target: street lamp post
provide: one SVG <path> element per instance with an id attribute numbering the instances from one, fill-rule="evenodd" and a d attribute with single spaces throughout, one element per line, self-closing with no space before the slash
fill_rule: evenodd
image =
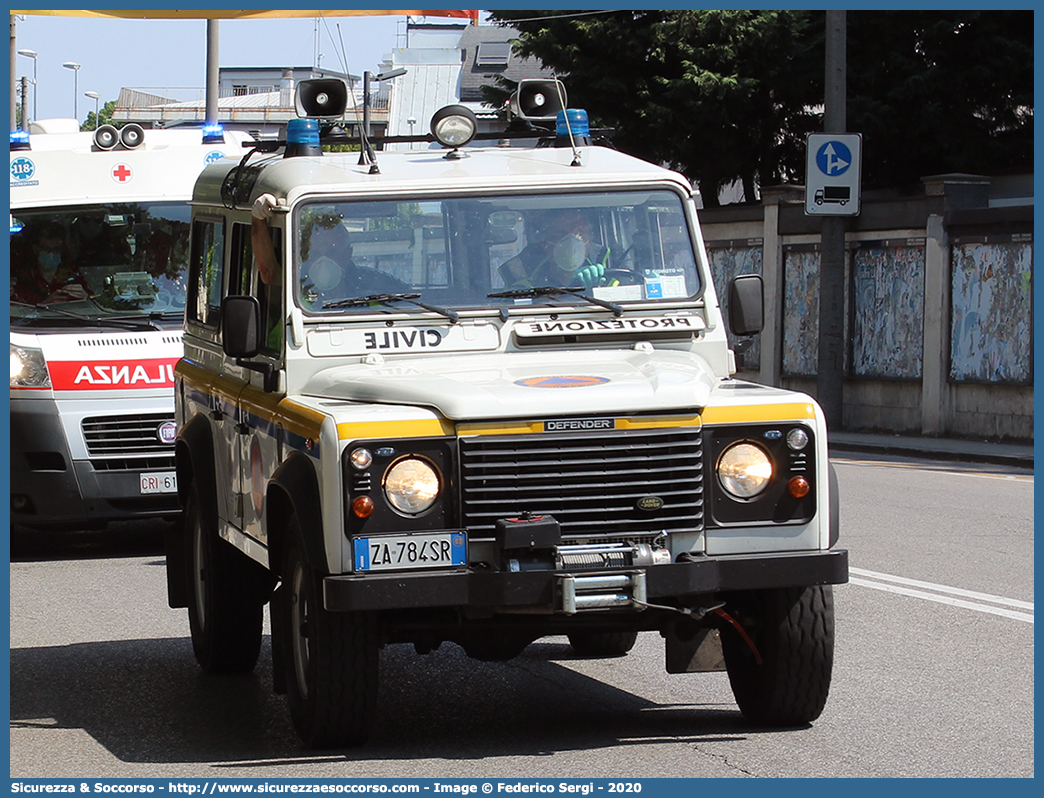
<path id="1" fill-rule="evenodd" d="M 78 121 L 78 70 L 80 69 L 81 65 L 75 62 L 70 61 L 64 63 L 62 66 L 73 71 L 74 75 L 74 118 Z"/>
<path id="2" fill-rule="evenodd" d="M 84 96 L 95 100 L 96 105 L 95 130 L 97 130 L 100 126 L 100 93 L 93 91 L 86 91 Z"/>
<path id="3" fill-rule="evenodd" d="M 37 63 L 38 53 L 30 49 L 18 49 L 17 54 L 33 59 L 33 120 L 37 120 L 37 98 L 38 94 L 37 77 Z"/>
<path id="4" fill-rule="evenodd" d="M 370 110 L 371 106 L 370 87 L 371 80 L 381 82 L 404 75 L 408 72 L 405 68 L 396 68 L 385 72 L 374 75 L 368 71 L 364 71 L 363 77 L 364 81 L 363 98 L 363 121 L 365 137 L 369 140 L 370 134 Z"/>

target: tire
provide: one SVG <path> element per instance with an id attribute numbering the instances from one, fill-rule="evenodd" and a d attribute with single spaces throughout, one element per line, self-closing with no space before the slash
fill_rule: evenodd
<path id="1" fill-rule="evenodd" d="M 194 656 L 204 672 L 214 674 L 246 673 L 252 671 L 258 660 L 262 639 L 263 610 L 267 597 L 266 587 L 269 583 L 267 572 L 218 536 L 203 518 L 196 485 L 192 484 L 184 512 L 189 620 Z"/>
<path id="2" fill-rule="evenodd" d="M 637 638 L 637 631 L 627 632 L 586 632 L 569 634 L 568 639 L 571 646 L 578 655 L 585 657 L 614 657 L 626 655 L 635 645 Z"/>
<path id="3" fill-rule="evenodd" d="M 761 656 L 762 664 L 758 664 L 750 647 L 730 624 L 723 626 L 721 632 L 724 657 L 733 694 L 743 715 L 752 722 L 771 727 L 803 726 L 819 717 L 825 705 L 831 680 L 834 643 L 834 617 L 831 585 L 757 591 L 740 597 L 725 608 L 743 627 Z"/>
<path id="4" fill-rule="evenodd" d="M 283 652 L 288 702 L 293 723 L 300 737 L 309 748 L 347 747 L 361 745 L 367 737 L 376 715 L 379 647 L 376 618 L 373 614 L 360 612 L 328 612 L 321 605 L 321 577 L 304 559 L 299 525 L 295 516 L 290 520 L 283 572 L 284 588 L 280 590 L 284 632 L 288 638 L 280 648 Z"/>

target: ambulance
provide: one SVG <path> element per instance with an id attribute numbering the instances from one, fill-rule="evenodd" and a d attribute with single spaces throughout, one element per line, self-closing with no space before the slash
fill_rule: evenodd
<path id="1" fill-rule="evenodd" d="M 188 249 L 189 201 L 194 181 L 206 165 L 227 156 L 242 157 L 245 134 L 214 129 L 146 130 L 135 124 L 80 133 L 75 119 L 35 121 L 29 131 L 13 131 L 10 146 L 10 319 L 11 523 L 37 529 L 94 529 L 114 520 L 179 515 L 174 464 L 173 370 L 181 354 Z"/>
<path id="2" fill-rule="evenodd" d="M 270 605 L 273 680 L 304 743 L 315 747 L 360 745 L 376 725 L 381 648 L 410 644 L 420 656 L 453 644 L 478 661 L 510 661 L 538 639 L 552 635 L 579 657 L 624 657 L 639 640 L 661 645 L 668 673 L 726 670 L 741 713 L 756 727 L 807 725 L 824 711 L 831 678 L 834 642 L 833 585 L 847 582 L 847 552 L 839 547 L 838 490 L 828 458 L 824 414 L 812 397 L 738 379 L 726 329 L 741 337 L 758 333 L 763 315 L 761 278 L 738 276 L 718 298 L 700 231 L 695 190 L 682 175 L 597 144 L 582 112 L 552 101 L 563 92 L 523 80 L 517 109 L 533 129 L 479 136 L 473 112 L 451 105 L 433 115 L 428 133 L 396 151 L 323 152 L 323 136 L 339 117 L 336 86 L 322 81 L 298 86 L 299 118 L 288 123 L 285 141 L 206 167 L 193 190 L 184 357 L 175 368 L 176 476 L 186 524 L 167 540 L 168 602 L 187 609 L 195 658 L 206 673 L 249 672 L 260 657 L 265 605 Z M 433 689 L 419 682 L 389 685 L 400 693 Z"/>

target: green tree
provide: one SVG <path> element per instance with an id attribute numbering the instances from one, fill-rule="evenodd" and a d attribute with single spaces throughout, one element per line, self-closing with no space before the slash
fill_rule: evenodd
<path id="1" fill-rule="evenodd" d="M 1028 11 L 848 12 L 848 130 L 863 133 L 863 181 L 865 187 L 911 186 L 919 190 L 922 176 L 952 172 L 990 174 L 1013 169 L 1033 169 L 1033 13 Z"/>
<path id="2" fill-rule="evenodd" d="M 755 185 L 794 179 L 806 132 L 816 129 L 817 117 L 810 109 L 822 99 L 822 16 L 800 11 L 640 11 L 560 17 L 572 12 L 492 12 L 492 19 L 511 24 L 522 34 L 514 46 L 520 54 L 537 58 L 566 81 L 571 106 L 587 108 L 593 125 L 615 128 L 614 144 L 622 150 L 676 168 L 700 186 L 705 204 L 715 205 L 720 188 L 741 179 L 748 199 L 756 197 Z"/>
<path id="3" fill-rule="evenodd" d="M 94 111 L 89 112 L 84 123 L 80 127 L 80 131 L 92 131 L 105 124 L 113 124 L 112 119 L 114 113 L 116 102 L 114 99 L 103 104 L 97 116 L 101 119 L 97 119 Z"/>
<path id="4" fill-rule="evenodd" d="M 740 179 L 748 201 L 757 198 L 756 186 L 804 180 L 805 134 L 822 129 L 825 18 L 821 11 L 622 11 L 605 14 L 562 11 L 496 11 L 491 18 L 519 29 L 516 52 L 535 57 L 566 81 L 571 106 L 587 108 L 593 125 L 615 128 L 614 142 L 620 149 L 679 170 L 699 186 L 707 205 L 715 205 L 720 188 Z M 868 11 L 848 13 L 848 130 L 864 135 L 863 182 L 868 187 L 920 184 L 922 175 L 954 171 L 986 173 L 1032 166 L 1033 115 L 1032 111 L 1033 15 L 1030 11 Z"/>

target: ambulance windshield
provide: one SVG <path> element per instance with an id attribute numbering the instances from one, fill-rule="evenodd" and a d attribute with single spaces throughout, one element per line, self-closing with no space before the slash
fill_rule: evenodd
<path id="1" fill-rule="evenodd" d="M 534 305 L 590 304 L 575 294 L 583 293 L 614 305 L 688 299 L 701 294 L 695 252 L 681 197 L 668 190 L 527 195 L 309 204 L 298 209 L 295 216 L 294 275 L 298 304 L 309 314 L 371 313 L 375 304 L 351 301 L 378 294 L 413 295 L 442 309 Z M 541 287 L 570 288 L 566 291 L 533 291 Z"/>
<path id="2" fill-rule="evenodd" d="M 77 317 L 100 318 L 147 315 L 179 322 L 184 312 L 190 210 L 186 203 L 124 203 L 86 206 L 11 210 L 11 320 L 23 323 L 66 322 Z"/>

